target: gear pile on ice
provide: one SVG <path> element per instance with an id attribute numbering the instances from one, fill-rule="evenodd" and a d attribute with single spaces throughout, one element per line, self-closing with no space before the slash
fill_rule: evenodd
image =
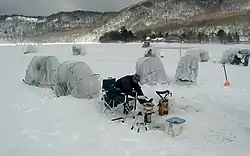
<path id="1" fill-rule="evenodd" d="M 87 52 L 83 45 L 77 44 L 75 45 L 73 45 L 72 48 L 73 55 L 86 55 L 87 53 Z"/>
<path id="2" fill-rule="evenodd" d="M 249 49 L 232 48 L 228 49 L 227 49 L 223 54 L 221 58 L 221 63 L 229 64 L 238 65 L 242 64 L 244 66 L 248 66 L 249 59 L 250 55 L 250 53 Z"/>

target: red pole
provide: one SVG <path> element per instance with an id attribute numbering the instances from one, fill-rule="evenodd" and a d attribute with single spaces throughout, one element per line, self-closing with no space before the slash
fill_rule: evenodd
<path id="1" fill-rule="evenodd" d="M 224 71 L 226 82 L 225 81 L 224 86 L 230 86 L 230 82 L 228 80 L 227 73 L 226 72 L 225 63 L 222 63 Z"/>

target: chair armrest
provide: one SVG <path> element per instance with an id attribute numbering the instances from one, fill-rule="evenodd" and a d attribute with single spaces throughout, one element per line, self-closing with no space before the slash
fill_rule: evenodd
<path id="1" fill-rule="evenodd" d="M 120 93 L 120 94 L 128 97 L 129 98 L 134 98 L 134 97 L 128 94 L 124 93 Z"/>
<path id="2" fill-rule="evenodd" d="M 108 91 L 103 89 L 102 88 L 102 93 L 106 94 Z"/>
<path id="3" fill-rule="evenodd" d="M 133 93 L 137 93 L 135 89 L 132 90 Z"/>
<path id="4" fill-rule="evenodd" d="M 130 98 L 136 98 L 132 96 L 130 96 L 132 95 L 127 95 L 129 99 Z"/>

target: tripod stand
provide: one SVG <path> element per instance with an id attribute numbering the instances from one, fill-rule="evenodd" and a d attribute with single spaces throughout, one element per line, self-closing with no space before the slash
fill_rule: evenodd
<path id="1" fill-rule="evenodd" d="M 146 131 L 148 130 L 147 124 L 144 119 L 144 117 L 142 111 L 138 112 L 135 118 L 135 120 L 131 128 L 132 131 L 135 127 L 136 125 L 138 127 L 137 131 L 139 134 L 140 130 L 140 126 L 143 126 Z M 143 118 L 143 120 L 141 119 L 139 119 L 139 118 Z M 139 120 L 138 122 L 138 118 Z"/>
<path id="2" fill-rule="evenodd" d="M 137 130 L 138 134 L 140 132 L 140 128 L 143 127 L 147 132 L 148 130 L 148 125 L 146 124 L 151 123 L 151 115 L 153 114 L 153 110 L 154 104 L 152 103 L 152 99 L 148 101 L 146 101 L 143 105 L 143 111 L 138 112 L 136 115 L 135 120 L 131 128 L 132 131 L 135 127 L 135 126 L 139 128 Z"/>

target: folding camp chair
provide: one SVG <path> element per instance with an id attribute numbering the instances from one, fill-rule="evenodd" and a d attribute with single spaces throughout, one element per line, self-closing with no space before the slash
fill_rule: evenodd
<path id="1" fill-rule="evenodd" d="M 123 104 L 123 114 L 125 114 L 125 117 L 120 117 L 112 120 L 112 121 L 119 120 L 123 119 L 125 121 L 126 118 L 130 115 L 134 118 L 135 116 L 133 112 L 132 111 L 136 109 L 136 106 L 137 96 L 132 98 L 127 95 L 119 93 L 115 87 L 115 82 L 116 80 L 117 79 L 109 77 L 111 78 L 105 79 L 103 80 L 102 91 L 102 100 L 101 98 L 104 108 L 103 113 L 107 112 L 106 111 L 106 110 L 110 110 L 112 114 L 119 104 L 120 105 Z M 130 104 L 132 103 L 133 105 Z"/>

